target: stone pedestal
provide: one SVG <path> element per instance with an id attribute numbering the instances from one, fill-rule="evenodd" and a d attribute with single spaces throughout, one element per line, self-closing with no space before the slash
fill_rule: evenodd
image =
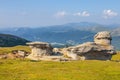
<path id="1" fill-rule="evenodd" d="M 45 56 L 49 56 L 52 55 L 53 51 L 52 53 L 52 49 L 53 49 L 49 43 L 41 42 L 29 42 L 31 43 L 27 43 L 26 42 L 27 46 L 28 44 L 31 49 L 31 53 L 28 57 L 28 58 L 33 60 L 37 60 L 41 57 Z"/>
<path id="2" fill-rule="evenodd" d="M 96 44 L 105 45 L 111 45 L 111 42 L 112 38 L 110 34 L 110 32 L 106 31 L 101 31 L 103 32 L 98 32 L 94 37 L 94 41 Z"/>

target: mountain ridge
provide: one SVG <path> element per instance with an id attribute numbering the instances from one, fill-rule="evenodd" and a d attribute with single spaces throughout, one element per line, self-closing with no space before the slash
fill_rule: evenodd
<path id="1" fill-rule="evenodd" d="M 6 34 L 0 34 L 0 47 L 8 47 L 20 45 L 25 45 L 27 41 L 28 43 L 29 41 L 14 35 Z"/>
<path id="2" fill-rule="evenodd" d="M 120 49 L 120 46 L 118 46 L 119 41 L 118 41 L 120 37 L 119 38 L 120 34 L 120 31 L 119 33 L 120 26 L 119 24 L 105 25 L 100 24 L 96 23 L 85 22 L 81 22 L 79 23 L 71 23 L 60 25 L 56 25 L 45 27 L 29 28 L 12 28 L 8 30 L 6 29 L 2 30 L 1 28 L 0 32 L 3 33 L 5 33 L 14 35 L 19 36 L 28 40 L 33 41 L 40 41 L 53 43 L 55 42 L 59 43 L 63 43 L 66 44 L 67 42 L 67 41 L 71 40 L 77 43 L 81 43 L 89 41 L 93 41 L 93 38 L 96 33 L 102 31 L 110 31 L 113 37 L 113 45 L 117 46 L 117 49 Z"/>

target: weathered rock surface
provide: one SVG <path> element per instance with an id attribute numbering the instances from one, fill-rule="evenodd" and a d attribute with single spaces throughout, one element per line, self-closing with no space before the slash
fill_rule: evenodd
<path id="1" fill-rule="evenodd" d="M 113 46 L 111 45 L 108 46 L 104 45 L 97 44 L 93 42 L 88 42 L 80 45 L 67 48 L 66 49 L 66 53 L 62 53 L 74 59 L 74 60 L 77 59 L 75 60 L 80 59 L 84 57 L 86 57 L 83 59 L 93 59 L 106 60 L 110 60 L 113 54 L 114 55 L 116 53 Z M 77 56 L 76 55 L 81 56 L 82 57 L 77 58 Z M 72 54 L 77 54 L 75 55 Z"/>
<path id="2" fill-rule="evenodd" d="M 94 37 L 94 41 L 96 44 L 107 45 L 111 45 L 111 42 L 112 38 L 110 32 L 106 31 L 101 31 L 103 32 L 98 32 Z"/>
<path id="3" fill-rule="evenodd" d="M 112 36 L 111 38 L 110 32 L 104 31 L 102 32 L 98 32 L 94 37 L 94 42 L 87 42 L 79 45 L 66 48 L 60 49 L 62 48 L 55 48 L 53 49 L 50 44 L 42 42 L 35 42 L 27 43 L 27 45 L 29 45 L 32 50 L 32 52 L 28 57 L 29 59 L 34 60 L 46 60 L 59 61 L 64 60 L 62 61 L 67 60 L 82 60 L 89 59 L 87 60 L 91 59 L 104 60 L 110 60 L 112 56 L 112 55 L 116 54 L 115 50 L 113 46 L 111 44 Z M 60 55 L 63 54 L 64 56 L 64 57 Z M 66 57 L 68 58 L 65 58 Z"/>
<path id="4" fill-rule="evenodd" d="M 30 53 L 24 50 L 14 50 L 12 51 L 11 52 L 11 53 L 0 54 L 0 59 L 14 59 L 18 58 L 23 59 L 30 54 Z"/>
<path id="5" fill-rule="evenodd" d="M 83 59 L 81 60 L 86 59 L 91 59 L 106 60 L 110 60 L 112 56 L 112 55 L 116 54 L 114 47 L 111 45 L 111 42 L 112 38 L 109 32 L 105 31 L 97 33 L 94 37 L 94 42 L 87 42 L 76 46 L 65 48 L 62 50 L 62 53 L 67 56 L 72 58 L 74 60 Z"/>
<path id="6" fill-rule="evenodd" d="M 32 50 L 32 53 L 26 58 L 33 59 L 39 59 L 37 57 L 49 56 L 53 54 L 52 49 L 53 49 L 49 43 L 41 42 L 31 42 L 26 44 L 29 45 Z"/>

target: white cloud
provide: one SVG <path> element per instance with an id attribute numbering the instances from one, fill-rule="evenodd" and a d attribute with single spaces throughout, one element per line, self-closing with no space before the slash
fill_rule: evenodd
<path id="1" fill-rule="evenodd" d="M 54 16 L 57 18 L 64 18 L 66 16 L 75 16 L 86 17 L 90 16 L 90 13 L 86 11 L 79 12 L 72 14 L 73 13 L 69 13 L 65 11 L 61 11 L 57 12 Z"/>
<path id="2" fill-rule="evenodd" d="M 103 16 L 105 19 L 117 16 L 118 14 L 118 13 L 113 11 L 109 9 L 108 10 L 104 10 L 103 12 Z"/>
<path id="3" fill-rule="evenodd" d="M 82 16 L 86 17 L 91 15 L 86 11 L 83 11 L 82 14 Z"/>
<path id="4" fill-rule="evenodd" d="M 81 16 L 81 13 L 79 12 L 77 13 L 72 14 L 75 16 Z"/>
<path id="5" fill-rule="evenodd" d="M 55 15 L 55 17 L 59 17 L 57 18 L 62 17 L 63 17 L 67 15 L 68 14 L 64 11 L 59 11 L 61 12 L 57 12 Z"/>
<path id="6" fill-rule="evenodd" d="M 82 12 L 78 12 L 72 15 L 77 16 L 87 17 L 90 16 L 90 13 L 86 12 L 88 11 L 84 11 Z"/>

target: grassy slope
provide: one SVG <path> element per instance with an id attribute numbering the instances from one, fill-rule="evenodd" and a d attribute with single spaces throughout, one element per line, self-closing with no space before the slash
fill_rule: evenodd
<path id="1" fill-rule="evenodd" d="M 14 50 L 24 50 L 30 52 L 30 48 L 27 46 L 16 46 L 12 47 L 0 47 L 0 54 L 12 52 L 10 51 Z"/>
<path id="2" fill-rule="evenodd" d="M 104 61 L 92 60 L 80 61 L 62 62 L 56 62 L 42 61 L 36 62 L 28 60 L 0 60 L 0 80 L 119 80 L 120 78 L 120 62 L 114 61 L 116 60 L 120 60 L 120 54 L 116 54 L 118 55 L 113 56 L 112 60 L 115 60 L 113 61 Z"/>

